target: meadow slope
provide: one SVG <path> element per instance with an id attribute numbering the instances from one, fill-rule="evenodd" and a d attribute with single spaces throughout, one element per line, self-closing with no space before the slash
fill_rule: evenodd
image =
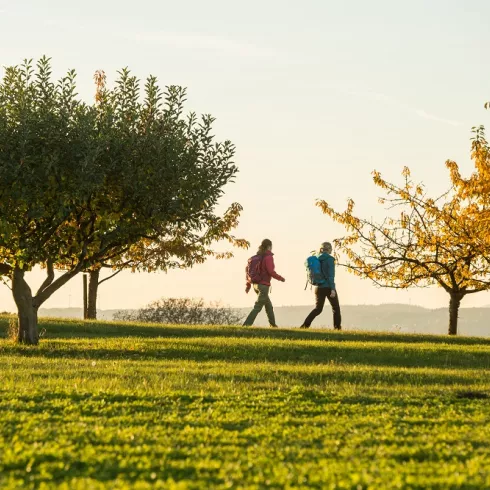
<path id="1" fill-rule="evenodd" d="M 340 488 L 344 489 L 429 488 L 490 489 L 490 339 L 279 329 L 228 327 L 169 327 L 43 319 L 40 326 L 45 332 L 40 347 L 22 347 L 0 338 L 0 488 L 121 489 L 171 488 Z M 9 318 L 0 316 L 0 334 L 5 337 Z"/>

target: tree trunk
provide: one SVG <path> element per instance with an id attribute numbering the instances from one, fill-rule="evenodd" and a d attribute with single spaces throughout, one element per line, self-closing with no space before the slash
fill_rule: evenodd
<path id="1" fill-rule="evenodd" d="M 83 296 L 83 318 L 84 320 L 88 319 L 88 286 L 87 275 L 85 272 L 82 276 Z"/>
<path id="2" fill-rule="evenodd" d="M 38 307 L 34 305 L 31 289 L 24 278 L 25 272 L 18 268 L 15 268 L 12 275 L 12 289 L 13 295 L 18 311 L 18 342 L 33 345 L 37 345 L 39 341 L 38 326 Z"/>
<path id="3" fill-rule="evenodd" d="M 457 335 L 458 319 L 459 308 L 462 300 L 465 294 L 457 293 L 450 293 L 449 314 L 449 322 L 448 335 Z"/>
<path id="4" fill-rule="evenodd" d="M 87 319 L 97 319 L 97 299 L 98 289 L 99 283 L 100 269 L 96 269 L 98 270 L 91 271 L 89 276 L 88 299 L 88 312 Z"/>

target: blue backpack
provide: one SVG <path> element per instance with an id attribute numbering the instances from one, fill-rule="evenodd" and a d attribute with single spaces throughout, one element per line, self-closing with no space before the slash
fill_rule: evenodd
<path id="1" fill-rule="evenodd" d="M 321 263 L 318 257 L 313 255 L 308 257 L 305 264 L 307 271 L 307 282 L 305 288 L 305 290 L 309 282 L 312 286 L 317 286 L 325 283 L 326 279 L 323 273 Z"/>

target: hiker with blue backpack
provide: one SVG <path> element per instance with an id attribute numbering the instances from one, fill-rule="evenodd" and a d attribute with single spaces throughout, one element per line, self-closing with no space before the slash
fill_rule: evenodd
<path id="1" fill-rule="evenodd" d="M 316 303 L 315 307 L 306 318 L 300 328 L 309 328 L 312 322 L 323 310 L 326 298 L 330 302 L 333 312 L 333 321 L 335 330 L 341 330 L 341 314 L 338 296 L 335 285 L 335 260 L 332 254 L 332 245 L 328 242 L 324 242 L 321 246 L 319 253 L 308 257 L 306 264 L 308 277 L 307 284 L 311 283 L 315 288 Z"/>
<path id="2" fill-rule="evenodd" d="M 244 322 L 244 326 L 252 326 L 257 316 L 265 305 L 265 308 L 268 320 L 271 327 L 277 327 L 272 303 L 269 296 L 270 292 L 272 278 L 282 282 L 286 282 L 284 278 L 275 272 L 275 268 L 272 250 L 272 242 L 268 239 L 264 239 L 261 244 L 255 256 L 251 257 L 248 261 L 246 269 L 246 294 L 250 291 L 252 285 L 257 295 L 257 299 L 254 307 Z"/>

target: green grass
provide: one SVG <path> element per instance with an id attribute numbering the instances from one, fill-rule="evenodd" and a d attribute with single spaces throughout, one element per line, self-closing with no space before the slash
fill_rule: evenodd
<path id="1" fill-rule="evenodd" d="M 345 332 L 256 329 L 233 327 L 168 327 L 43 319 L 40 327 L 46 331 L 40 347 L 22 347 L 0 338 L 0 488 L 127 489 L 166 488 L 334 488 L 357 489 L 410 488 L 490 488 L 490 397 L 490 354 L 490 339 L 461 338 Z M 6 333 L 8 318 L 0 318 L 0 335 Z"/>

